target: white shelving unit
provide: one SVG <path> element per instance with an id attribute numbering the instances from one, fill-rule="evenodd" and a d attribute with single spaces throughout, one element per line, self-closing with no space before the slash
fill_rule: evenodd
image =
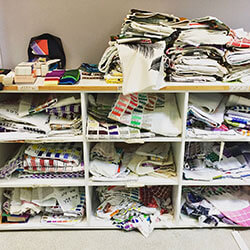
<path id="1" fill-rule="evenodd" d="M 182 121 L 182 127 L 183 133 L 177 137 L 164 137 L 158 136 L 153 138 L 141 139 L 119 140 L 109 140 L 101 139 L 99 140 L 87 139 L 85 135 L 86 130 L 87 108 L 87 95 L 90 93 L 116 93 L 121 92 L 121 85 L 113 84 L 107 84 L 103 81 L 99 80 L 82 80 L 78 85 L 70 86 L 43 86 L 43 79 L 38 79 L 34 85 L 7 86 L 0 93 L 0 100 L 5 96 L 19 95 L 24 93 L 28 93 L 36 95 L 43 93 L 63 93 L 67 94 L 78 93 L 81 98 L 83 131 L 83 134 L 73 137 L 57 137 L 33 139 L 23 139 L 21 134 L 19 138 L 8 138 L 0 133 L 0 164 L 2 165 L 15 149 L 22 143 L 33 143 L 78 142 L 82 142 L 85 168 L 85 178 L 73 179 L 24 179 L 12 178 L 0 180 L 0 188 L 9 187 L 36 187 L 59 186 L 81 186 L 85 187 L 86 197 L 86 217 L 81 223 L 73 225 L 53 225 L 41 224 L 38 216 L 31 219 L 28 223 L 22 224 L 0 224 L 0 230 L 61 229 L 100 228 L 115 228 L 110 221 L 105 221 L 100 219 L 95 216 L 96 207 L 98 206 L 95 193 L 95 187 L 102 186 L 119 185 L 129 187 L 140 187 L 146 185 L 169 185 L 173 186 L 173 191 L 172 198 L 174 211 L 173 216 L 163 216 L 161 222 L 156 225 L 157 228 L 199 227 L 201 226 L 195 221 L 180 214 L 182 187 L 187 186 L 224 185 L 249 185 L 250 181 L 240 180 L 217 180 L 209 182 L 201 181 L 187 181 L 182 179 L 184 160 L 185 143 L 193 141 L 204 142 L 209 142 L 214 141 L 219 142 L 235 142 L 250 141 L 247 137 L 233 137 L 209 138 L 199 139 L 186 137 L 186 123 L 189 93 L 199 92 L 212 93 L 214 92 L 229 93 L 235 92 L 242 93 L 250 92 L 250 85 L 242 84 L 213 83 L 207 84 L 173 83 L 169 83 L 167 87 L 155 92 L 164 93 L 171 93 L 176 95 L 177 102 Z M 115 181 L 96 181 L 91 178 L 88 167 L 89 163 L 89 153 L 92 143 L 106 141 L 130 143 L 161 142 L 170 142 L 172 146 L 177 170 L 177 176 L 169 179 L 164 178 L 146 177 L 141 177 L 134 181 L 129 180 Z M 222 227 L 228 227 L 223 224 Z"/>

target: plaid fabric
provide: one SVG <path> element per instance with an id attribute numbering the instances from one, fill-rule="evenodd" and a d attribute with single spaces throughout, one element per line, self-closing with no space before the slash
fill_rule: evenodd
<path id="1" fill-rule="evenodd" d="M 171 186 L 152 186 L 150 187 L 144 187 L 140 188 L 140 199 L 142 203 L 146 206 L 151 207 L 159 207 L 159 205 L 156 199 L 154 198 L 158 198 L 161 200 L 167 200 L 169 197 L 171 200 L 172 188 Z"/>
<path id="2" fill-rule="evenodd" d="M 245 208 L 240 210 L 233 211 L 223 212 L 224 215 L 236 223 L 241 226 L 248 227 L 250 226 L 250 206 L 249 206 Z"/>

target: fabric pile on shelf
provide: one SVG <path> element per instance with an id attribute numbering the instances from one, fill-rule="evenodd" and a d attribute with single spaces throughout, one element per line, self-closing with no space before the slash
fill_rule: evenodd
<path id="1" fill-rule="evenodd" d="M 191 180 L 208 181 L 224 179 L 237 179 L 248 180 L 250 177 L 250 143 L 226 143 L 224 147 L 218 144 L 214 143 L 209 143 L 191 142 L 186 144 L 185 157 L 185 163 L 183 171 L 183 178 L 186 180 Z"/>
<path id="2" fill-rule="evenodd" d="M 81 77 L 79 69 L 73 69 L 71 70 L 55 70 L 48 72 L 45 76 L 44 81 L 44 85 L 48 86 L 65 85 L 73 85 L 77 83 L 80 79 Z"/>
<path id="3" fill-rule="evenodd" d="M 111 41 L 109 43 L 109 47 L 106 49 L 98 65 L 98 70 L 104 74 L 104 78 L 107 83 L 122 83 L 123 81 L 123 76 L 122 72 L 120 59 L 118 53 L 118 51 L 115 45 L 115 42 Z"/>
<path id="4" fill-rule="evenodd" d="M 228 127 L 232 129 L 238 133 L 239 134 L 245 136 L 250 136 L 250 99 L 248 98 L 243 97 L 234 95 L 230 95 L 226 104 L 227 108 L 225 112 L 224 120 Z"/>
<path id="5" fill-rule="evenodd" d="M 224 76 L 228 73 L 225 63 L 224 57 L 227 43 L 232 39 L 229 35 L 230 29 L 223 23 L 215 17 L 205 17 L 201 18 L 197 18 L 192 20 L 187 20 L 178 26 L 179 31 L 179 35 L 171 47 L 165 52 L 168 57 L 166 61 L 166 66 L 168 74 L 166 79 L 171 81 L 186 82 L 214 82 L 218 80 L 222 80 Z"/>
<path id="6" fill-rule="evenodd" d="M 82 161 L 82 149 L 80 143 L 58 143 L 56 144 L 32 144 L 27 146 L 23 145 L 15 154 L 11 159 L 7 161 L 5 165 L 0 169 L 0 178 L 6 178 L 17 173 L 19 178 L 47 179 L 60 178 L 77 178 L 84 177 L 84 165 Z"/>
<path id="7" fill-rule="evenodd" d="M 73 136 L 81 133 L 82 126 L 81 119 L 81 111 L 80 98 L 73 96 L 68 97 L 63 95 L 45 95 L 33 96 L 30 94 L 25 94 L 16 100 L 5 100 L 1 103 L 0 112 L 0 129 L 2 138 L 15 139 L 18 133 L 21 133 L 18 138 L 29 139 L 42 137 L 59 136 Z"/>
<path id="8" fill-rule="evenodd" d="M 189 103 L 187 121 L 187 137 L 206 137 L 210 136 L 214 137 L 227 136 L 250 136 L 250 115 L 249 117 L 250 109 L 250 99 L 241 96 L 237 96 L 233 94 L 229 95 L 230 96 L 215 93 L 207 95 L 208 94 L 200 94 L 197 93 L 189 95 Z"/>
<path id="9" fill-rule="evenodd" d="M 2 223 L 24 223 L 28 222 L 30 218 L 39 215 L 41 216 L 40 221 L 42 223 L 61 224 L 63 223 L 72 224 L 81 222 L 84 215 L 86 206 L 85 201 L 85 192 L 83 188 L 77 187 L 46 187 L 42 188 L 22 188 L 4 189 L 1 197 L 2 203 Z"/>
<path id="10" fill-rule="evenodd" d="M 122 91 L 124 95 L 154 89 L 159 89 L 167 85 L 166 81 L 181 82 L 197 82 L 236 81 L 245 83 L 249 81 L 250 77 L 249 62 L 250 64 L 250 34 L 241 29 L 233 30 L 217 18 L 210 16 L 192 19 L 180 18 L 172 15 L 154 12 L 132 9 L 123 22 L 120 34 L 116 36 L 112 36 L 109 45 L 99 63 L 99 70 L 107 75 L 107 78 L 113 76 L 109 72 L 114 72 L 113 78 L 118 73 L 123 75 Z"/>
<path id="11" fill-rule="evenodd" d="M 249 191 L 249 187 L 229 186 L 210 186 L 202 187 L 187 187 L 183 188 L 183 204 L 181 209 L 181 213 L 188 216 L 198 220 L 200 225 L 208 224 L 212 226 L 216 226 L 220 223 L 223 223 L 231 225 L 237 225 L 245 227 L 250 227 L 250 212 Z M 182 214 L 183 220 L 185 219 Z"/>
<path id="12" fill-rule="evenodd" d="M 103 73 L 100 72 L 98 68 L 98 66 L 99 65 L 95 64 L 82 63 L 80 67 L 79 68 L 81 72 L 81 79 L 104 79 Z"/>
<path id="13" fill-rule="evenodd" d="M 170 143 L 146 143 L 138 148 L 134 153 L 129 155 L 130 160 L 127 166 L 133 173 L 139 176 L 143 176 L 146 175 L 158 177 L 168 178 L 176 176 L 176 170 L 173 155 L 172 149 Z"/>
<path id="14" fill-rule="evenodd" d="M 89 104 L 88 107 L 87 130 L 86 134 L 88 139 L 126 139 L 137 138 L 152 137 L 156 135 L 151 132 L 141 130 L 141 129 L 126 126 L 108 118 L 108 116 L 112 109 L 113 104 L 117 98 L 117 94 L 99 94 L 95 95 L 89 94 L 88 97 Z"/>
<path id="15" fill-rule="evenodd" d="M 179 112 L 177 107 L 176 96 L 172 94 L 156 94 L 139 93 L 123 96 L 125 95 L 120 94 L 112 108 L 112 110 L 109 114 L 108 118 L 129 126 L 142 129 L 148 130 L 153 133 L 165 136 L 177 136 L 181 134 L 181 120 Z"/>
<path id="16" fill-rule="evenodd" d="M 209 135 L 209 136 L 218 134 L 219 135 L 227 134 L 228 135 L 235 135 L 235 132 L 232 130 L 229 131 L 228 127 L 223 124 L 224 120 L 224 114 L 226 107 L 227 98 L 221 94 L 215 93 L 209 95 L 202 93 L 200 94 L 196 93 L 189 95 L 189 102 L 187 118 L 187 136 L 192 137 L 204 136 Z"/>
<path id="17" fill-rule="evenodd" d="M 114 146 L 116 145 L 112 142 L 107 143 L 103 142 L 100 142 L 95 145 L 91 150 L 90 157 L 91 160 L 89 165 L 90 173 L 94 176 L 93 180 L 100 180 L 104 179 L 105 180 L 107 178 L 101 178 L 104 177 L 111 178 L 118 181 L 127 176 L 130 172 L 128 168 L 126 166 L 122 161 L 123 150 L 120 148 Z"/>
<path id="18" fill-rule="evenodd" d="M 172 219 L 172 186 L 151 186 L 139 188 L 129 188 L 114 186 L 111 187 L 98 187 L 96 190 L 101 203 L 98 207 L 96 213 L 97 217 L 104 219 L 111 220 L 113 225 L 121 229 L 128 231 L 135 229 L 138 229 L 146 238 L 153 230 L 156 223 L 163 221 L 167 225 L 167 221 Z M 166 218 L 160 214 L 167 214 Z"/>
<path id="19" fill-rule="evenodd" d="M 165 136 L 178 136 L 181 132 L 181 121 L 176 101 L 175 95 L 171 94 L 147 94 L 140 93 L 138 94 L 133 94 L 125 96 L 121 94 L 118 97 L 114 94 L 97 94 L 97 96 L 89 95 L 88 117 L 87 124 L 87 137 L 90 139 L 96 139 L 100 138 L 111 139 L 109 138 L 123 139 L 142 138 L 153 137 L 157 134 Z M 157 122 L 161 119 L 161 123 Z M 168 123 L 168 127 L 164 125 Z"/>
<path id="20" fill-rule="evenodd" d="M 96 144 L 91 150 L 90 156 L 91 160 L 89 166 L 90 172 L 93 176 L 92 179 L 96 181 L 105 181 L 109 180 L 116 181 L 137 181 L 139 177 L 145 176 L 149 176 L 167 178 L 176 177 L 176 169 L 173 157 L 172 149 L 170 143 L 147 143 L 141 146 L 142 145 L 135 144 L 129 147 L 124 144 L 118 144 L 101 142 Z"/>
<path id="21" fill-rule="evenodd" d="M 44 85 L 47 86 L 51 86 L 58 85 L 61 78 L 64 75 L 65 71 L 66 70 L 54 70 L 52 71 L 47 73 L 44 79 Z"/>
<path id="22" fill-rule="evenodd" d="M 245 83 L 248 83 L 250 79 L 250 68 L 249 70 L 250 62 L 250 33 L 245 32 L 243 29 L 239 29 L 235 30 L 231 30 L 230 33 L 231 39 L 229 43 L 227 44 L 230 48 L 226 51 L 225 55 L 225 59 L 228 65 L 229 74 L 226 75 L 223 80 L 226 81 L 230 82 L 237 81 Z"/>

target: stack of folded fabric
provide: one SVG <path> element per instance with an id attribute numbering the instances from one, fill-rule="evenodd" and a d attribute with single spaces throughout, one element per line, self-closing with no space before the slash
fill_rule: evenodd
<path id="1" fill-rule="evenodd" d="M 0 169 L 0 178 L 7 178 L 11 176 L 16 176 L 17 173 L 19 178 L 32 178 L 36 179 L 61 178 L 75 178 L 84 177 L 84 167 L 82 159 L 82 151 L 80 143 L 64 143 L 62 144 L 38 144 L 24 145 L 17 150 L 14 155 L 9 159 L 6 162 Z"/>
<path id="2" fill-rule="evenodd" d="M 123 77 L 120 59 L 119 57 L 117 48 L 115 47 L 115 43 L 113 42 L 109 42 L 109 46 L 105 51 L 99 63 L 98 67 L 99 71 L 103 73 L 104 75 L 105 73 L 104 78 L 107 83 L 122 83 L 123 81 Z"/>
<path id="3" fill-rule="evenodd" d="M 93 175 L 93 179 L 97 180 L 106 179 L 102 177 L 104 177 L 120 180 L 128 175 L 130 171 L 122 161 L 123 150 L 120 148 L 116 148 L 113 142 L 109 143 L 108 143 L 100 142 L 102 143 L 98 143 L 91 149 L 90 158 L 91 160 L 89 166 L 90 173 Z"/>
<path id="4" fill-rule="evenodd" d="M 84 169 L 82 158 L 82 151 L 80 143 L 62 143 L 60 144 L 32 144 L 27 147 L 24 152 L 23 165 L 18 170 L 22 172 L 23 178 L 27 176 L 32 176 L 33 173 L 37 176 L 45 174 L 47 178 L 54 178 L 58 174 L 59 178 L 63 176 L 68 176 L 68 178 L 73 178 L 72 173 L 79 174 L 77 177 L 82 176 Z M 49 173 L 52 173 L 52 176 L 50 177 Z"/>
<path id="5" fill-rule="evenodd" d="M 183 205 L 181 209 L 181 213 L 188 216 L 198 220 L 199 224 L 208 224 L 212 226 L 216 226 L 220 223 L 223 223 L 231 225 L 237 225 L 245 227 L 250 227 L 250 216 L 249 189 L 248 187 L 228 186 L 211 186 L 203 187 L 192 187 L 184 188 L 183 193 Z"/>
<path id="6" fill-rule="evenodd" d="M 114 68 L 123 75 L 123 84 L 122 88 L 123 94 L 127 94 L 152 89 L 160 89 L 168 84 L 163 81 L 189 82 L 201 82 L 234 81 L 247 82 L 250 78 L 250 71 L 248 67 L 250 60 L 250 34 L 241 29 L 237 30 L 233 30 L 217 18 L 209 16 L 192 19 L 181 18 L 166 14 L 132 9 L 126 17 L 118 36 L 112 36 L 109 48 L 105 52 L 99 64 L 99 68 L 101 72 L 106 73 L 110 71 Z"/>
<path id="7" fill-rule="evenodd" d="M 1 115 L 0 116 L 0 132 L 6 132 L 1 134 L 9 139 L 16 138 L 16 133 L 21 132 L 20 136 L 25 139 L 29 138 L 46 137 L 48 136 L 63 135 L 73 136 L 77 134 L 81 133 L 81 117 L 80 98 L 73 96 L 67 97 L 64 95 L 59 95 L 55 96 L 51 95 L 42 95 L 36 96 L 28 94 L 24 94 L 16 101 L 4 100 L 0 108 Z"/>
<path id="8" fill-rule="evenodd" d="M 230 95 L 228 100 L 226 104 L 227 108 L 225 112 L 224 120 L 227 125 L 228 126 L 234 130 L 238 134 L 245 136 L 249 136 L 250 134 L 250 99 L 244 97 L 238 96 L 231 94 L 233 95 Z"/>
<path id="9" fill-rule="evenodd" d="M 88 108 L 87 131 L 87 137 L 90 139 L 108 139 L 112 138 L 121 139 L 141 138 L 148 137 L 153 137 L 154 133 L 141 130 L 137 128 L 126 126 L 108 118 L 108 116 L 112 109 L 112 106 L 116 99 L 117 95 L 115 94 L 97 94 L 96 96 L 92 95 L 88 95 L 89 103 Z"/>
<path id="10" fill-rule="evenodd" d="M 149 175 L 150 176 L 163 177 L 167 178 L 176 176 L 176 170 L 171 147 L 169 143 L 146 143 L 141 146 L 136 150 L 134 154 L 130 155 L 130 160 L 127 166 L 132 172 L 139 176 Z"/>
<path id="11" fill-rule="evenodd" d="M 79 68 L 81 71 L 81 79 L 101 79 L 105 78 L 103 77 L 103 73 L 100 72 L 98 68 L 98 66 L 99 65 L 95 64 L 82 63 L 80 67 Z"/>
<path id="12" fill-rule="evenodd" d="M 162 214 L 169 214 L 168 219 L 171 219 L 172 205 L 172 186 L 156 186 L 137 188 L 129 188 L 114 186 L 112 187 L 98 187 L 97 192 L 101 203 L 97 209 L 97 215 L 99 218 L 111 220 L 115 226 L 126 231 L 130 231 L 134 229 L 138 229 L 145 237 L 148 237 L 155 227 L 155 223 L 160 221 L 164 218 L 159 216 Z"/>
<path id="13" fill-rule="evenodd" d="M 213 82 L 217 80 L 222 80 L 224 76 L 228 73 L 224 60 L 225 50 L 225 45 L 229 42 L 231 38 L 229 35 L 230 29 L 223 23 L 215 17 L 205 17 L 191 20 L 188 20 L 186 24 L 182 24 L 179 28 L 180 33 L 173 46 L 166 51 L 166 53 L 169 58 L 166 62 L 169 74 L 166 79 L 171 81 L 188 82 Z"/>
<path id="14" fill-rule="evenodd" d="M 59 85 L 73 85 L 77 83 L 80 79 L 80 73 L 79 69 L 75 69 L 71 70 L 66 70 L 61 78 L 60 77 Z"/>
<path id="15" fill-rule="evenodd" d="M 47 73 L 44 80 L 44 85 L 50 86 L 53 85 L 51 86 L 55 85 L 59 85 L 58 84 L 62 76 L 64 75 L 65 71 L 66 70 L 54 70 L 52 71 Z"/>
<path id="16" fill-rule="evenodd" d="M 66 187 L 58 188 L 47 187 L 43 188 L 22 188 L 6 189 L 3 191 L 2 216 L 2 222 L 11 223 L 23 223 L 28 222 L 29 218 L 34 216 L 38 214 L 41 215 L 41 223 L 77 223 L 81 221 L 85 212 L 85 193 L 84 189 L 76 187 Z"/>
<path id="17" fill-rule="evenodd" d="M 244 83 L 248 83 L 250 79 L 250 71 L 249 67 L 250 63 L 250 33 L 245 32 L 242 28 L 237 30 L 232 30 L 230 31 L 231 39 L 227 44 L 227 46 L 228 50 L 227 50 L 225 55 L 225 59 L 229 66 L 228 68 L 229 70 L 229 74 L 225 76 L 223 80 L 231 82 L 232 81 L 239 81 Z"/>
<path id="18" fill-rule="evenodd" d="M 220 179 L 249 179 L 250 177 L 250 153 L 250 144 L 246 143 L 232 144 L 227 143 L 222 152 L 219 144 L 207 143 L 199 143 L 194 142 L 186 144 L 185 160 L 185 164 L 183 172 L 183 178 L 187 180 L 195 180 L 210 181 Z"/>
<path id="19" fill-rule="evenodd" d="M 233 135 L 237 134 L 232 130 L 228 130 L 230 129 L 224 124 L 224 114 L 226 107 L 227 98 L 221 94 L 214 93 L 210 95 L 205 94 L 201 94 L 195 93 L 197 94 L 190 94 L 189 98 L 189 102 L 187 120 L 187 136 L 191 137 L 210 136 L 229 135 Z"/>

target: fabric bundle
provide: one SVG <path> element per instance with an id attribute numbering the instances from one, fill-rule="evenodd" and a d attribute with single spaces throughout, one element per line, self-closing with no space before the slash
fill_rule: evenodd
<path id="1" fill-rule="evenodd" d="M 99 63 L 98 67 L 99 71 L 103 73 L 104 74 L 104 78 L 107 83 L 122 83 L 123 81 L 123 76 L 122 72 L 120 59 L 118 54 L 118 50 L 115 46 L 115 43 L 110 41 L 109 44 L 109 46 L 105 51 Z"/>
<path id="2" fill-rule="evenodd" d="M 105 177 L 114 179 L 118 178 L 118 179 L 126 177 L 129 173 L 130 172 L 124 164 L 122 164 L 122 158 L 123 150 L 120 148 L 116 148 L 114 144 L 115 143 L 108 143 L 100 142 L 102 143 L 98 143 L 91 149 L 90 158 L 91 160 L 89 165 L 90 173 L 95 177 L 97 177 L 96 179 L 102 179 L 98 177 Z"/>
<path id="3" fill-rule="evenodd" d="M 112 187 L 99 187 L 96 189 L 101 204 L 97 208 L 96 214 L 99 218 L 111 220 L 114 225 L 119 228 L 128 231 L 130 231 L 134 229 L 138 229 L 145 237 L 148 237 L 155 227 L 155 223 L 161 221 L 160 214 L 172 212 L 172 186 L 155 186 L 139 188 L 129 188 L 114 186 Z"/>
<path id="4" fill-rule="evenodd" d="M 147 143 L 143 145 L 135 144 L 129 147 L 124 143 L 110 143 L 102 142 L 94 145 L 90 153 L 90 160 L 89 169 L 93 180 L 100 181 L 112 180 L 113 181 L 136 181 L 143 176 L 150 176 L 164 178 L 176 177 L 176 169 L 171 146 L 167 143 Z"/>
<path id="5" fill-rule="evenodd" d="M 82 151 L 81 147 L 79 143 L 63 143 L 59 144 L 34 144 L 30 145 L 25 149 L 24 153 L 23 172 L 33 173 L 62 172 L 78 172 L 83 171 L 82 156 Z"/>
<path id="6" fill-rule="evenodd" d="M 226 124 L 231 128 L 237 132 L 238 134 L 245 135 L 249 136 L 250 132 L 250 99 L 243 97 L 234 95 L 230 95 L 226 105 L 227 107 L 225 111 L 224 119 Z"/>
<path id="7" fill-rule="evenodd" d="M 214 93 L 209 95 L 201 93 L 200 94 L 196 93 L 197 94 L 189 94 L 189 102 L 187 118 L 187 136 L 192 137 L 214 136 L 225 135 L 235 135 L 236 133 L 228 128 L 228 127 L 224 122 L 224 114 L 226 107 L 227 97 L 220 94 Z"/>
<path id="8" fill-rule="evenodd" d="M 176 104 L 176 100 L 175 95 L 171 94 L 155 94 L 139 93 L 137 94 L 132 94 L 125 96 L 121 94 L 119 96 L 112 108 L 112 110 L 109 114 L 108 118 L 114 120 L 132 127 L 148 130 L 154 133 L 166 136 L 178 136 L 181 132 L 181 121 L 178 109 Z"/>
<path id="9" fill-rule="evenodd" d="M 231 38 L 229 35 L 230 29 L 223 23 L 215 17 L 206 17 L 189 20 L 187 24 L 179 27 L 179 37 L 174 41 L 173 46 L 169 48 L 166 52 L 169 59 L 166 63 L 167 72 L 169 73 L 166 79 L 171 81 L 188 82 L 214 82 L 218 80 L 222 80 L 224 76 L 228 73 L 225 63 L 224 57 L 225 53 L 225 47 Z"/>
<path id="10" fill-rule="evenodd" d="M 119 69 L 114 71 L 123 75 L 123 83 L 122 90 L 124 95 L 137 92 L 148 91 L 155 89 L 159 89 L 167 85 L 166 81 L 183 82 L 210 82 L 225 81 L 230 82 L 234 81 L 247 83 L 250 78 L 250 74 L 247 68 L 249 64 L 250 35 L 242 29 L 234 30 L 229 27 L 216 17 L 209 16 L 193 19 L 181 18 L 168 14 L 132 9 L 123 22 L 120 34 L 116 36 L 112 36 L 108 48 L 105 52 L 99 64 L 99 68 L 101 72 L 106 73 L 114 68 Z"/>
<path id="11" fill-rule="evenodd" d="M 96 139 L 100 138 L 105 139 L 109 139 L 113 138 L 120 139 L 125 139 L 142 138 L 153 137 L 155 134 L 151 132 L 145 131 L 139 128 L 131 127 L 108 118 L 110 112 L 111 112 L 113 104 L 116 102 L 117 96 L 116 94 L 99 94 L 95 95 L 88 95 L 89 104 L 88 107 L 87 131 L 87 137 L 90 139 Z"/>
<path id="12" fill-rule="evenodd" d="M 41 215 L 41 223 L 55 223 L 53 224 L 61 223 L 77 223 L 81 221 L 85 213 L 85 193 L 84 189 L 76 187 L 62 187 L 58 188 L 47 187 L 43 188 L 22 188 L 6 189 L 3 191 L 2 204 L 2 222 L 13 223 L 23 223 L 28 222 L 29 218 L 37 215 Z"/>
<path id="13" fill-rule="evenodd" d="M 60 77 L 59 85 L 73 85 L 77 83 L 80 79 L 80 71 L 78 69 L 75 69 L 71 70 L 66 70 L 61 78 Z"/>
<path id="14" fill-rule="evenodd" d="M 58 143 L 56 144 L 38 144 L 24 145 L 17 150 L 14 155 L 9 159 L 6 162 L 0 169 L 0 178 L 6 178 L 18 174 L 18 178 L 32 178 L 36 179 L 53 178 L 80 178 L 84 176 L 84 166 L 82 160 L 82 151 L 80 143 L 64 143 L 60 144 Z"/>
<path id="15" fill-rule="evenodd" d="M 51 85 L 58 85 L 61 78 L 64 75 L 65 71 L 66 70 L 54 70 L 46 74 L 44 81 L 44 85 L 50 86 Z"/>
<path id="16" fill-rule="evenodd" d="M 98 68 L 98 66 L 99 65 L 95 64 L 82 63 L 80 67 L 79 68 L 81 71 L 81 79 L 101 79 L 105 78 L 103 77 L 103 73 L 100 72 Z"/>
<path id="17" fill-rule="evenodd" d="M 130 156 L 131 158 L 127 166 L 131 171 L 139 176 L 149 175 L 150 176 L 163 177 L 167 178 L 176 176 L 176 170 L 172 150 L 170 144 L 166 143 L 146 143 L 141 146 L 136 150 L 134 154 Z"/>
<path id="18" fill-rule="evenodd" d="M 224 187 L 224 186 L 211 186 L 202 187 L 195 187 L 185 188 L 183 191 L 183 205 L 181 209 L 181 213 L 190 217 L 194 218 L 198 220 L 199 224 L 208 224 L 212 226 L 216 226 L 220 223 L 223 223 L 231 225 L 236 225 L 249 227 L 250 223 L 250 218 L 249 213 L 250 209 L 249 196 L 249 187 L 228 186 Z"/>
<path id="19" fill-rule="evenodd" d="M 196 180 L 209 181 L 221 179 L 250 179 L 250 167 L 249 163 L 250 149 L 250 145 L 247 143 L 236 143 L 238 144 L 231 143 L 227 143 L 224 148 L 222 153 L 219 145 L 212 143 L 200 143 L 193 142 L 186 144 L 185 159 L 185 163 L 183 173 L 183 178 L 187 180 Z"/>
<path id="20" fill-rule="evenodd" d="M 238 29 L 236 30 L 231 30 L 230 33 L 231 39 L 227 45 L 228 49 L 225 55 L 225 59 L 228 64 L 229 74 L 225 76 L 223 80 L 226 81 L 232 82 L 237 81 L 245 83 L 248 83 L 250 78 L 249 66 L 250 62 L 250 33 L 245 32 L 243 29 Z"/>
<path id="21" fill-rule="evenodd" d="M 62 135 L 73 136 L 80 133 L 82 128 L 80 98 L 75 96 L 55 95 L 42 95 L 36 96 L 29 94 L 24 94 L 16 101 L 4 100 L 1 106 L 0 125 L 0 131 L 6 133 L 2 133 L 3 139 L 5 135 L 9 139 L 16 139 L 16 133 L 20 133 L 21 138 L 26 139 Z"/>

